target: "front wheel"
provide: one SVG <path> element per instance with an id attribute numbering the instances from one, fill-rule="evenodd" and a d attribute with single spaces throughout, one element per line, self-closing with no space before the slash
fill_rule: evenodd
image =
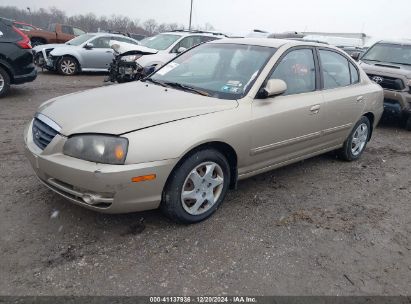
<path id="1" fill-rule="evenodd" d="M 367 117 L 363 116 L 356 124 L 353 129 L 346 141 L 344 143 L 343 148 L 340 149 L 338 155 L 343 159 L 347 161 L 353 161 L 359 159 L 365 149 L 366 146 L 370 137 L 371 131 L 371 127 L 369 119 Z"/>
<path id="2" fill-rule="evenodd" d="M 57 67 L 60 74 L 67 76 L 72 76 L 76 74 L 78 72 L 79 66 L 77 62 L 74 58 L 70 57 L 64 57 L 60 59 L 58 63 L 58 67 Z"/>
<path id="3" fill-rule="evenodd" d="M 187 224 L 196 223 L 206 219 L 213 214 L 222 203 L 229 187 L 230 177 L 229 165 L 227 159 L 218 151 L 208 149 L 196 152 L 190 156 L 177 168 L 172 172 L 167 185 L 164 191 L 161 207 L 166 216 L 177 222 Z"/>

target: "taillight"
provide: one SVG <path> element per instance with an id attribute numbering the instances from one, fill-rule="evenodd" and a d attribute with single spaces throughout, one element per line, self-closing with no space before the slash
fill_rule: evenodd
<path id="1" fill-rule="evenodd" d="M 13 26 L 13 30 L 20 36 L 21 36 L 22 40 L 20 40 L 16 42 L 18 46 L 24 49 L 31 49 L 32 47 L 30 41 L 30 40 L 27 35 L 25 35 L 22 31 L 17 28 Z"/>

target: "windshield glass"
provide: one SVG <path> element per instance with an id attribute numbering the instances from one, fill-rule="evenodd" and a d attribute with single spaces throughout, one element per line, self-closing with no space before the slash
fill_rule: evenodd
<path id="1" fill-rule="evenodd" d="M 199 46 L 183 54 L 157 71 L 151 78 L 152 79 L 163 84 L 172 83 L 174 88 L 178 84 L 206 92 L 208 96 L 224 99 L 240 99 L 247 93 L 262 69 L 277 49 L 274 48 L 250 45 L 230 44 L 219 44 L 208 43 Z"/>
<path id="2" fill-rule="evenodd" d="M 154 49 L 159 50 L 164 50 L 168 48 L 176 41 L 181 37 L 180 35 L 164 34 L 160 34 L 153 37 L 146 38 L 140 42 L 143 46 Z"/>
<path id="3" fill-rule="evenodd" d="M 376 61 L 381 62 L 401 64 L 407 65 L 411 65 L 411 46 L 406 45 L 392 44 L 384 43 L 380 43 L 375 45 L 371 48 L 369 50 L 364 56 L 362 60 Z"/>
<path id="4" fill-rule="evenodd" d="M 71 45 L 78 46 L 82 44 L 95 36 L 95 35 L 88 34 L 84 34 L 74 38 L 73 39 L 66 42 L 66 44 Z"/>

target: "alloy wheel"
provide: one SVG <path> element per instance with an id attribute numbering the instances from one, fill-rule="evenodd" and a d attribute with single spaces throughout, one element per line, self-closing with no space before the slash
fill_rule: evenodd
<path id="1" fill-rule="evenodd" d="M 354 156 L 358 156 L 363 150 L 367 142 L 368 138 L 368 133 L 369 131 L 368 127 L 365 123 L 361 123 L 357 128 L 353 134 L 352 140 L 351 143 L 351 151 Z"/>
<path id="2" fill-rule="evenodd" d="M 60 65 L 61 70 L 64 74 L 71 75 L 75 73 L 76 69 L 76 63 L 69 59 L 63 59 L 63 60 Z"/>
<path id="3" fill-rule="evenodd" d="M 216 162 L 204 162 L 195 167 L 187 176 L 184 182 L 181 195 L 181 203 L 186 212 L 192 215 L 200 215 L 206 212 L 213 207 L 220 197 L 224 186 L 224 176 L 222 168 Z"/>

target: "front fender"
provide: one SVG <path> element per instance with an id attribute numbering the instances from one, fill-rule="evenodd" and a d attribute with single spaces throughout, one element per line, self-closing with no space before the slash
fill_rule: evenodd
<path id="1" fill-rule="evenodd" d="M 237 153 L 239 163 L 244 163 L 248 158 L 250 146 L 250 130 L 249 123 L 251 114 L 250 107 L 244 106 L 238 106 L 235 108 L 226 110 L 174 121 L 140 130 L 123 135 L 129 139 L 129 148 L 127 156 L 126 163 L 133 164 L 168 159 L 177 159 L 182 157 L 190 151 L 197 147 L 210 142 L 219 142 L 224 143 L 232 147 Z"/>
<path id="2" fill-rule="evenodd" d="M 57 57 L 69 56 L 73 57 L 79 62 L 80 66 L 83 66 L 83 62 L 82 58 L 77 50 L 70 50 L 62 48 L 57 48 L 50 52 L 51 57 L 52 56 Z"/>

